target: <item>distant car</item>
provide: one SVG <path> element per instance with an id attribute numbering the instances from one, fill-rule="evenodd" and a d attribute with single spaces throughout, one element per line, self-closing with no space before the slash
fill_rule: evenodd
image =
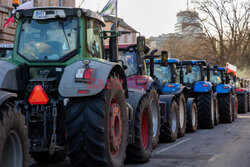
<path id="1" fill-rule="evenodd" d="M 3 58 L 3 57 L 6 58 L 10 58 L 12 56 L 13 50 L 13 44 L 11 43 L 0 43 L 0 57 Z"/>

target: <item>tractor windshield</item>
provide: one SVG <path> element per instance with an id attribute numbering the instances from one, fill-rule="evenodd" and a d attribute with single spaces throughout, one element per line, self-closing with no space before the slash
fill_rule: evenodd
<path id="1" fill-rule="evenodd" d="M 125 71 L 125 73 L 127 77 L 129 76 L 138 74 L 137 58 L 136 53 L 137 52 L 129 52 L 131 51 L 124 52 L 126 53 L 120 51 L 119 54 L 119 60 L 121 60 L 124 64 L 125 65 L 128 67 Z"/>
<path id="2" fill-rule="evenodd" d="M 30 19 L 24 19 L 22 22 L 20 35 L 18 47 L 18 53 L 25 58 L 32 61 L 54 61 L 59 60 L 77 49 L 77 20 L 73 18 L 70 18 L 62 20 L 60 19 L 54 20 L 43 20 L 39 21 Z"/>
<path id="3" fill-rule="evenodd" d="M 201 70 L 200 66 L 193 65 L 191 68 L 191 69 L 188 73 L 187 68 L 189 66 L 183 66 L 182 68 L 184 77 L 183 78 L 184 85 L 185 84 L 192 84 L 196 82 L 197 81 L 203 80 L 202 79 Z M 178 73 L 180 73 L 180 68 L 178 68 Z"/>
<path id="4" fill-rule="evenodd" d="M 154 67 L 154 75 L 163 83 L 171 83 L 172 81 L 172 72 L 171 67 L 170 65 L 166 66 L 161 66 L 161 64 L 155 64 Z"/>
<path id="5" fill-rule="evenodd" d="M 220 72 L 216 71 L 210 71 L 210 79 L 211 83 L 216 84 L 221 84 L 222 82 L 222 77 Z"/>

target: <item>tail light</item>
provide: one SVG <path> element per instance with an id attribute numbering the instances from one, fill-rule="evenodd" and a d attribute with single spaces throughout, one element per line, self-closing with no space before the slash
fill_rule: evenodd
<path id="1" fill-rule="evenodd" d="M 222 88 L 227 89 L 230 88 L 226 86 Z"/>
<path id="2" fill-rule="evenodd" d="M 89 68 L 85 70 L 83 78 L 87 80 L 90 80 L 92 78 L 93 70 L 94 69 Z"/>
<path id="3" fill-rule="evenodd" d="M 92 80 L 94 73 L 94 69 L 90 68 L 80 68 L 82 69 L 78 69 L 76 73 L 75 80 L 81 82 Z"/>
<path id="4" fill-rule="evenodd" d="M 203 84 L 203 87 L 209 87 L 209 84 Z"/>
<path id="5" fill-rule="evenodd" d="M 33 90 L 28 100 L 31 105 L 44 105 L 48 103 L 49 99 L 41 85 L 36 85 Z"/>
<path id="6" fill-rule="evenodd" d="M 168 87 L 174 87 L 174 85 L 168 85 Z"/>

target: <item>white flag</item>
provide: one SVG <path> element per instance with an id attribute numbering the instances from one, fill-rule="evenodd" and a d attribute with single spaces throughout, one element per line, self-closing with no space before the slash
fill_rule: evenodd
<path id="1" fill-rule="evenodd" d="M 101 12 L 98 13 L 102 16 L 110 14 L 113 15 L 117 15 L 117 0 L 109 0 L 107 4 L 105 6 L 101 11 Z"/>

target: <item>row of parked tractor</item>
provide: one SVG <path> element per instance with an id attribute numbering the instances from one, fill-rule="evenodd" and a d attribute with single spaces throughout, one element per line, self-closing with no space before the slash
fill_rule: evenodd
<path id="1" fill-rule="evenodd" d="M 180 60 L 168 57 L 168 51 L 162 51 L 160 55 L 156 55 L 157 50 L 150 51 L 149 47 L 145 44 L 145 38 L 141 36 L 137 37 L 137 43 L 125 46 L 117 43 L 118 37 L 130 32 L 117 31 L 118 23 L 114 24 L 110 31 L 101 31 L 105 24 L 102 17 L 92 11 L 79 8 L 45 7 L 16 11 L 9 14 L 16 19 L 17 27 L 13 53 L 11 57 L 0 59 L 0 163 L 2 167 L 29 167 L 29 156 L 38 162 L 51 163 L 63 161 L 68 155 L 72 166 L 77 167 L 87 166 L 92 167 L 117 167 L 124 166 L 124 161 L 142 163 L 149 161 L 153 149 L 157 147 L 159 142 L 173 142 L 179 137 L 183 137 L 186 132 L 194 132 L 199 128 L 211 128 L 220 123 L 230 123 L 236 119 L 238 111 L 244 113 L 249 111 L 249 94 L 240 80 L 227 73 L 226 68 L 216 66 L 212 67 L 203 60 Z M 109 39 L 109 46 L 104 46 L 104 39 Z"/>

